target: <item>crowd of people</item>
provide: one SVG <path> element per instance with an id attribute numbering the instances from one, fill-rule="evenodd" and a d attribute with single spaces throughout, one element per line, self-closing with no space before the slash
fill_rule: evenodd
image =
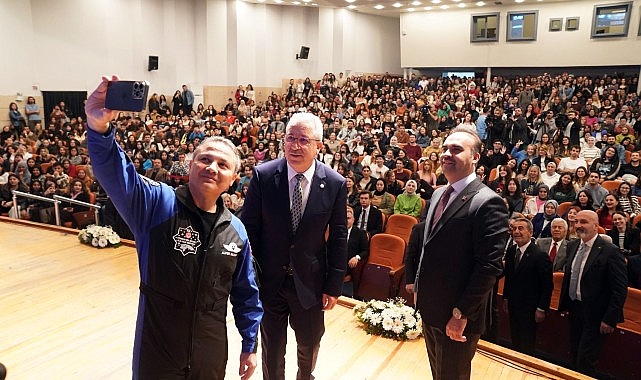
<path id="1" fill-rule="evenodd" d="M 130 159 L 139 175 L 176 187 L 188 181 L 189 167 L 197 147 L 208 136 L 222 136 L 233 143 L 242 161 L 235 182 L 222 197 L 226 208 L 241 218 L 254 167 L 284 156 L 285 127 L 292 115 L 301 111 L 316 113 L 323 125 L 322 145 L 317 158 L 346 178 L 349 205 L 353 209 L 354 225 L 373 234 L 382 231 L 381 217 L 405 213 L 424 221 L 428 202 L 436 188 L 448 183 L 441 166 L 442 144 L 455 127 L 476 131 L 483 143 L 476 169 L 477 178 L 502 197 L 512 218 L 523 217 L 532 223 L 532 239 L 561 239 L 556 227 L 564 222 L 563 240 L 576 238 L 576 217 L 581 210 L 596 210 L 599 223 L 627 260 L 639 256 L 641 235 L 633 220 L 641 211 L 637 196 L 641 195 L 641 137 L 641 100 L 638 95 L 638 78 L 607 73 L 592 77 L 567 73 L 485 78 L 440 78 L 412 75 L 408 79 L 385 75 L 350 77 L 328 73 L 317 81 L 292 79 L 282 94 L 273 93 L 264 101 L 258 101 L 252 85 L 240 86 L 224 105 L 195 105 L 192 91 L 185 85 L 169 99 L 163 94 L 152 94 L 143 113 L 118 113 L 114 121 L 114 139 Z M 56 105 L 46 119 L 33 97 L 29 97 L 23 113 L 14 102 L 10 106 L 10 123 L 0 131 L 0 212 L 18 216 L 11 194 L 12 189 L 49 197 L 56 194 L 87 201 L 89 192 L 105 195 L 94 177 L 86 148 L 87 125 L 82 115 L 73 115 L 63 101 Z M 53 224 L 50 204 L 21 197 L 19 216 Z M 638 274 L 629 268 L 629 285 L 639 287 Z M 604 189 L 603 181 L 619 181 L 615 190 Z M 571 201 L 571 206 L 560 213 L 558 206 Z M 555 271 L 565 266 L 553 260 Z"/>

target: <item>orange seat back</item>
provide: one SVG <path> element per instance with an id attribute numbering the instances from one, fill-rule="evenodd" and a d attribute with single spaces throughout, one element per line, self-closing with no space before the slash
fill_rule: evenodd
<path id="1" fill-rule="evenodd" d="M 400 237 L 384 233 L 373 235 L 370 242 L 370 253 L 367 262 L 369 264 L 384 266 L 393 269 L 399 268 L 404 262 L 405 242 Z"/>
<path id="2" fill-rule="evenodd" d="M 387 223 L 385 229 L 385 233 L 397 236 L 403 239 L 406 244 L 409 240 L 410 235 L 413 226 L 418 223 L 417 219 L 415 217 L 403 214 L 393 214 L 388 218 Z"/>

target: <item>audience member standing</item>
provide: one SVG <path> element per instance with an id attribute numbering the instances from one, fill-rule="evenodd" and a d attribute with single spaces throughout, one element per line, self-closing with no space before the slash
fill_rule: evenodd
<path id="1" fill-rule="evenodd" d="M 544 320 L 549 307 L 553 288 L 552 264 L 547 254 L 532 242 L 532 223 L 526 218 L 513 219 L 511 232 L 515 245 L 507 249 L 505 260 L 505 281 L 503 297 L 509 313 L 510 329 L 513 349 L 529 355 L 534 355 L 535 351 L 537 325 Z"/>
<path id="2" fill-rule="evenodd" d="M 606 335 L 613 333 L 617 323 L 623 322 L 623 308 L 627 293 L 627 275 L 623 257 L 616 246 L 607 242 L 597 234 L 598 220 L 597 212 L 584 210 L 578 213 L 576 221 L 576 232 L 580 239 L 570 242 L 568 246 L 568 260 L 561 290 L 559 311 L 569 311 L 571 350 L 574 368 L 580 372 L 593 377 L 602 378 L 595 367 L 601 352 Z"/>

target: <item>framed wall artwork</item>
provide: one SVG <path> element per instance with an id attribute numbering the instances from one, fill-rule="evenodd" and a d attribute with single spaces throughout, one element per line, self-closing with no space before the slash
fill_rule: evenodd
<path id="1" fill-rule="evenodd" d="M 550 18 L 549 23 L 549 31 L 552 32 L 561 31 L 562 29 L 563 23 L 563 19 L 561 18 Z"/>
<path id="2" fill-rule="evenodd" d="M 567 18 L 566 19 L 566 25 L 565 27 L 566 31 L 571 31 L 578 30 L 579 28 L 579 17 L 569 17 Z"/>

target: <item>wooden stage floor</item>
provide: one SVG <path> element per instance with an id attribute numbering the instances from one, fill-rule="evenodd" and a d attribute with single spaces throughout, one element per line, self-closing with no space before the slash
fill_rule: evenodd
<path id="1" fill-rule="evenodd" d="M 124 246 L 99 250 L 79 243 L 74 232 L 66 229 L 44 229 L 28 223 L 14 223 L 0 217 L 0 360 L 8 369 L 7 379 L 131 379 L 131 358 L 137 306 L 139 276 L 134 248 Z M 334 310 L 326 313 L 326 333 L 323 339 L 315 373 L 317 379 L 344 379 L 348 380 L 371 379 L 431 379 L 423 340 L 403 343 L 368 335 L 358 327 L 350 306 L 350 300 L 346 299 Z M 483 343 L 473 362 L 472 378 L 479 379 L 581 378 L 578 374 L 538 360 L 526 357 L 487 343 Z M 230 316 L 228 320 L 230 358 L 227 370 L 227 379 L 237 378 L 240 339 Z M 295 344 L 289 344 L 286 367 L 288 378 L 295 378 L 296 368 Z M 254 379 L 262 378 L 260 364 Z M 294 337 L 290 330 L 289 341 L 295 343 Z"/>

